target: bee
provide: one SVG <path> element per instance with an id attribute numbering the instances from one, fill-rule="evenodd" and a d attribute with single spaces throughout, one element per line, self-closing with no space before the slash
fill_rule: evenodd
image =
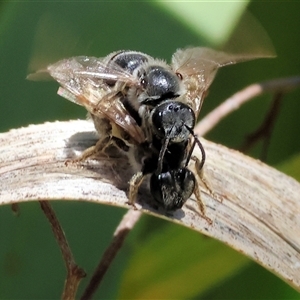
<path id="1" fill-rule="evenodd" d="M 181 208 L 188 198 L 194 193 L 197 199 L 202 216 L 209 221 L 206 215 L 195 176 L 187 167 L 191 159 L 195 161 L 198 175 L 202 178 L 202 170 L 205 160 L 205 152 L 200 141 L 193 131 L 207 91 L 220 67 L 256 58 L 250 55 L 234 55 L 202 47 L 178 49 L 173 55 L 170 65 L 162 60 L 154 58 L 141 52 L 127 50 L 114 52 L 103 58 L 81 56 L 64 59 L 48 66 L 46 70 L 61 86 L 57 93 L 67 99 L 86 108 L 94 122 L 95 128 L 99 135 L 99 140 L 95 146 L 86 150 L 78 161 L 86 159 L 100 152 L 104 151 L 107 146 L 112 144 L 128 155 L 129 160 L 135 172 L 129 183 L 129 204 L 134 205 L 138 190 L 145 176 L 150 174 L 150 191 L 155 201 L 164 207 L 167 211 Z M 202 155 L 201 161 L 192 156 L 195 145 L 199 145 Z"/>

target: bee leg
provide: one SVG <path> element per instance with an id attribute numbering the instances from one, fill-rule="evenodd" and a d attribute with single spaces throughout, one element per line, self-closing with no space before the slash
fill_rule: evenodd
<path id="1" fill-rule="evenodd" d="M 195 162 L 195 168 L 198 176 L 205 187 L 209 192 L 212 195 L 214 195 L 214 193 L 210 187 L 207 181 L 204 176 L 203 164 L 196 156 L 192 156 L 192 160 L 196 161 Z"/>
<path id="2" fill-rule="evenodd" d="M 112 137 L 111 140 L 111 144 L 115 146 L 120 150 L 124 152 L 128 152 L 129 150 L 129 146 L 127 146 L 125 142 L 121 139 L 116 137 Z"/>
<path id="3" fill-rule="evenodd" d="M 137 195 L 139 187 L 143 181 L 144 177 L 144 176 L 143 172 L 137 172 L 137 173 L 133 175 L 129 182 L 129 191 L 128 195 L 129 201 L 128 200 L 127 204 L 132 205 L 134 209 L 137 209 L 135 205 Z"/>
<path id="4" fill-rule="evenodd" d="M 210 218 L 206 216 L 205 211 L 205 206 L 203 202 L 202 202 L 200 190 L 196 181 L 195 187 L 193 192 L 196 197 L 197 202 L 201 215 L 201 217 L 205 219 L 209 224 L 210 226 L 213 223 L 211 219 Z"/>
<path id="5" fill-rule="evenodd" d="M 66 166 L 71 163 L 72 164 L 76 164 L 82 162 L 95 156 L 99 153 L 105 154 L 105 148 L 110 145 L 111 136 L 108 136 L 104 138 L 99 140 L 95 145 L 90 147 L 83 151 L 83 152 L 78 158 L 74 159 L 69 159 L 65 161 L 65 164 Z"/>

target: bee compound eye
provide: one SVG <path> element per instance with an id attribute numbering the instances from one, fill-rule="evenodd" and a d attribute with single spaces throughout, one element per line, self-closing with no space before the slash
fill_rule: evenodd
<path id="1" fill-rule="evenodd" d="M 196 181 L 194 175 L 191 171 L 186 168 L 182 168 L 177 170 L 172 170 L 159 174 L 152 174 L 150 181 L 150 190 L 153 197 L 156 202 L 162 206 L 168 211 L 172 211 L 181 208 L 187 200 L 192 194 L 194 190 Z"/>

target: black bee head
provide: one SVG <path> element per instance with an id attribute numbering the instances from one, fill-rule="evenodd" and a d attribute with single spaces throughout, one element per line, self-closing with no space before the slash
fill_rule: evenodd
<path id="1" fill-rule="evenodd" d="M 154 106 L 162 101 L 166 99 L 171 99 L 179 96 L 181 88 L 180 82 L 180 78 L 176 74 L 164 67 L 160 66 L 151 66 L 139 72 L 140 83 L 144 90 L 144 92 L 140 100 L 144 104 L 152 105 Z"/>
<path id="2" fill-rule="evenodd" d="M 157 136 L 162 139 L 168 138 L 170 142 L 179 143 L 183 141 L 187 140 L 193 129 L 195 125 L 195 115 L 192 109 L 187 105 L 183 103 L 175 101 L 167 101 L 153 108 L 151 115 L 151 119 L 154 131 Z"/>

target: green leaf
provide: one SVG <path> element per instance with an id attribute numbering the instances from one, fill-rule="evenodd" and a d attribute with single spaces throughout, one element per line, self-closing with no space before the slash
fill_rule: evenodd
<path id="1" fill-rule="evenodd" d="M 300 181 L 300 154 L 296 154 L 298 155 L 293 156 L 284 162 L 280 164 L 277 166 L 278 168 L 279 169 L 297 180 Z"/>
<path id="2" fill-rule="evenodd" d="M 221 243 L 179 226 L 169 225 L 158 230 L 152 235 L 148 233 L 146 240 L 139 241 L 134 252 L 135 253 L 126 269 L 121 287 L 121 293 L 120 298 L 131 299 L 185 299 L 193 297 L 210 289 L 217 284 L 234 274 L 250 262 L 249 260 Z M 157 220 L 151 219 L 152 223 Z"/>
<path id="3" fill-rule="evenodd" d="M 224 2 L 214 2 L 200 1 L 194 2 L 178 1 L 174 2 L 164 1 L 155 1 L 159 6 L 172 14 L 186 26 L 196 33 L 203 37 L 212 45 L 219 46 L 225 43 L 228 39 L 242 14 L 245 10 L 249 2 L 250 1 Z"/>

